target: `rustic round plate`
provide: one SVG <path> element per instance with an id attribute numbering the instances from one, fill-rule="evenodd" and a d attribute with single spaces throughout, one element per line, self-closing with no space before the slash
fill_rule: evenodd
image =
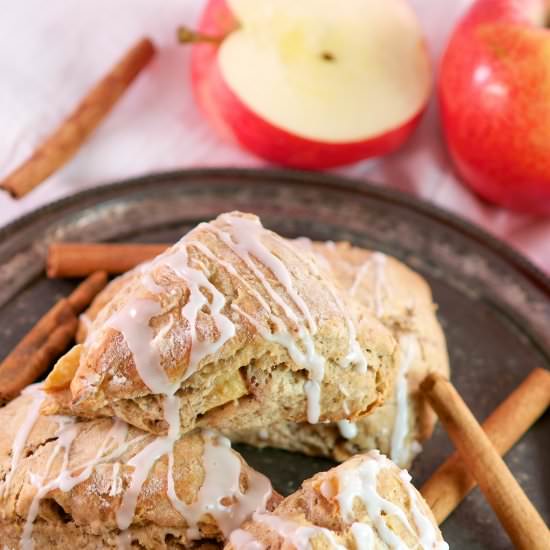
<path id="1" fill-rule="evenodd" d="M 321 240 L 348 240 L 357 245 L 381 250 L 396 256 L 424 275 L 430 281 L 448 339 L 454 383 L 479 419 L 485 418 L 535 367 L 550 368 L 550 281 L 539 271 L 505 245 L 456 217 L 398 192 L 328 176 L 293 172 L 222 169 L 178 172 L 140 178 L 81 193 L 41 209 L 0 230 L 0 342 L 4 356 L 44 311 L 74 286 L 75 282 L 46 279 L 43 270 L 46 245 L 53 240 L 129 240 L 141 242 L 172 242 L 200 221 L 215 217 L 220 212 L 237 209 L 258 214 L 266 226 L 290 237 L 302 235 Z M 506 461 L 548 523 L 550 520 L 550 445 L 550 417 L 547 413 L 508 455 Z M 443 532 L 452 548 L 471 549 L 512 547 L 493 513 L 476 489 L 443 525 Z M 271 477 L 277 489 L 286 495 L 313 473 L 331 466 L 331 462 L 270 449 L 262 451 L 239 447 L 251 464 Z M 453 449 L 440 427 L 411 470 L 418 487 Z"/>

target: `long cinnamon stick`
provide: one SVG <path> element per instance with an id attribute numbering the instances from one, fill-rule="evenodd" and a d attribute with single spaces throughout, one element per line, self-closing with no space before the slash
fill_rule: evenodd
<path id="1" fill-rule="evenodd" d="M 550 405 L 550 372 L 543 369 L 538 368 L 533 370 L 520 386 L 513 391 L 491 414 L 482 425 L 483 429 L 498 453 L 502 455 L 506 454 L 544 412 Z M 458 452 L 455 452 L 442 464 L 422 487 L 421 492 L 431 508 L 438 523 L 441 524 L 476 485 L 476 481 Z"/>
<path id="2" fill-rule="evenodd" d="M 155 50 L 151 41 L 145 38 L 137 42 L 99 82 L 89 91 L 69 117 L 65 119 L 59 128 L 46 139 L 28 159 L 0 183 L 0 187 L 7 191 L 15 198 L 20 198 L 30 191 L 72 158 L 88 137 L 110 111 L 120 97 L 153 56 Z"/>
<path id="3" fill-rule="evenodd" d="M 0 403 L 9 400 L 17 396 L 24 387 L 33 382 L 43 374 L 51 364 L 53 360 L 60 356 L 66 349 L 76 332 L 78 324 L 77 314 L 85 308 L 105 285 L 107 281 L 107 273 L 96 273 L 87 279 L 67 298 L 63 298 L 54 305 L 23 338 L 10 353 L 0 364 Z"/>
<path id="4" fill-rule="evenodd" d="M 164 244 L 120 244 L 98 243 L 65 243 L 61 242 L 51 244 L 48 251 L 47 264 L 47 274 L 49 278 L 72 277 L 82 277 L 99 270 L 105 271 L 111 274 L 119 274 L 127 271 L 142 262 L 153 258 L 165 250 L 170 245 Z"/>
<path id="5" fill-rule="evenodd" d="M 543 520 L 525 494 L 469 409 L 451 383 L 440 375 L 434 373 L 428 376 L 421 384 L 421 388 L 439 417 L 447 432 L 471 473 L 477 480 L 480 488 L 496 513 L 501 523 L 518 549 L 543 550 L 548 548 L 550 534 Z"/>

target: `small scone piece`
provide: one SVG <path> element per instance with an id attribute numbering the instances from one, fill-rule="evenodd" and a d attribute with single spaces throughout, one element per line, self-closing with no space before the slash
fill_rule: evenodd
<path id="1" fill-rule="evenodd" d="M 362 305 L 353 303 L 331 274 L 320 267 L 316 255 L 265 229 L 256 216 L 239 213 L 222 214 L 214 222 L 200 224 L 166 252 L 119 279 L 97 298 L 102 308 L 92 305 L 93 318 L 84 341 L 62 357 L 44 384 L 51 397 L 43 408 L 46 414 L 66 413 L 88 417 L 115 416 L 151 433 L 164 434 L 173 428 L 176 415 L 182 434 L 198 427 L 260 428 L 277 420 L 316 423 L 364 416 L 383 403 L 394 385 L 397 345 L 390 331 Z M 348 409 L 341 407 L 344 398 Z"/>
<path id="2" fill-rule="evenodd" d="M 410 481 L 410 476 L 377 451 L 372 451 L 367 454 L 355 456 L 339 466 L 305 481 L 299 490 L 282 501 L 273 512 L 254 512 L 252 519 L 231 534 L 230 541 L 225 550 L 295 549 L 300 550 L 341 550 L 386 549 L 393 548 L 403 550 L 448 550 L 429 507 Z"/>
<path id="3" fill-rule="evenodd" d="M 391 395 L 381 408 L 354 423 L 344 421 L 337 424 L 310 425 L 305 423 L 277 422 L 260 430 L 223 430 L 230 439 L 258 446 L 273 446 L 315 455 L 329 456 L 341 461 L 357 453 L 372 449 L 379 449 L 401 467 L 408 467 L 420 448 L 419 443 L 431 436 L 436 418 L 418 390 L 419 383 L 430 372 L 438 372 L 448 377 L 449 363 L 444 334 L 436 316 L 430 288 L 423 278 L 398 260 L 384 254 L 353 247 L 347 243 L 313 243 L 306 239 L 298 239 L 295 244 L 315 254 L 320 265 L 332 274 L 347 291 L 351 300 L 356 300 L 389 329 L 398 343 L 397 361 L 398 371 L 396 382 Z M 348 409 L 345 395 L 342 400 L 343 408 Z"/>
<path id="4" fill-rule="evenodd" d="M 39 412 L 45 395 L 40 386 L 31 386 L 19 397 L 0 410 L 0 539 L 4 549 L 60 548 L 83 549 L 138 547 L 144 549 L 222 547 L 231 532 L 254 512 L 271 509 L 280 499 L 265 476 L 251 469 L 236 452 L 232 451 L 228 440 L 211 432 L 197 430 L 181 438 L 161 437 L 144 432 L 117 419 L 99 419 L 84 421 L 64 416 L 42 416 Z"/>

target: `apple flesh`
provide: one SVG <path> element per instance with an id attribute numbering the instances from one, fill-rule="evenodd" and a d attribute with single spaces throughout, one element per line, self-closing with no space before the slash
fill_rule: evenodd
<path id="1" fill-rule="evenodd" d="M 221 134 L 268 161 L 297 168 L 320 169 L 338 166 L 392 151 L 404 142 L 417 124 L 427 102 L 431 86 L 430 64 L 421 32 L 406 0 L 347 0 L 343 2 L 330 0 L 209 0 L 199 25 L 199 31 L 205 35 L 220 38 L 219 43 L 207 42 L 194 44 L 191 63 L 193 89 L 199 104 Z"/>
<path id="2" fill-rule="evenodd" d="M 482 197 L 509 208 L 528 212 L 550 214 L 550 31 L 543 27 L 548 20 L 548 4 L 543 0 L 478 0 L 455 29 L 442 60 L 438 88 L 441 117 L 447 145 L 459 175 Z"/>

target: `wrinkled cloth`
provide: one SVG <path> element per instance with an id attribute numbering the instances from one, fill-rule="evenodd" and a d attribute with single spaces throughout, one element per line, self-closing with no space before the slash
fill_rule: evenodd
<path id="1" fill-rule="evenodd" d="M 30 154 L 46 135 L 55 128 L 93 83 L 97 81 L 132 44 L 145 34 L 152 37 L 159 50 L 156 57 L 74 159 L 25 198 L 17 201 L 0 192 L 0 226 L 51 201 L 78 191 L 120 179 L 152 172 L 198 166 L 263 166 L 263 162 L 229 144 L 223 143 L 197 109 L 191 93 L 188 67 L 190 50 L 175 43 L 175 29 L 180 24 L 194 25 L 204 4 L 203 0 L 98 0 L 87 2 L 21 0 L 4 4 L 0 21 L 0 72 L 2 79 L 0 90 L 0 177 L 4 176 Z M 363 162 L 335 172 L 411 193 L 457 213 L 503 239 L 522 252 L 550 274 L 550 219 L 512 213 L 482 201 L 459 182 L 450 165 L 439 126 L 436 102 L 433 98 L 417 131 L 400 151 L 383 158 Z M 456 19 L 471 0 L 411 0 L 427 37 L 435 71 L 441 54 Z"/>

